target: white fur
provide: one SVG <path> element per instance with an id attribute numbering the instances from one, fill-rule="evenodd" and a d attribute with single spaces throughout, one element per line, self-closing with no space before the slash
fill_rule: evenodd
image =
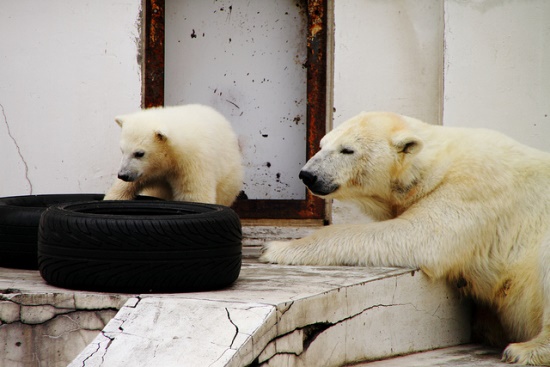
<path id="1" fill-rule="evenodd" d="M 433 278 L 445 278 L 454 284 L 465 285 L 460 289 L 496 312 L 510 344 L 503 354 L 503 360 L 514 363 L 550 365 L 550 154 L 527 147 L 497 132 L 481 129 L 463 129 L 429 125 L 415 119 L 390 113 L 363 113 L 345 122 L 322 139 L 320 151 L 301 170 L 309 175 L 309 188 L 320 196 L 354 202 L 377 222 L 365 224 L 327 226 L 302 239 L 286 242 L 270 242 L 265 247 L 261 260 L 284 264 L 397 266 L 418 267 Z"/>
<path id="2" fill-rule="evenodd" d="M 148 194 L 171 200 L 213 203 L 224 205 L 231 205 L 241 189 L 243 181 L 243 170 L 237 138 L 228 121 L 219 113 L 210 107 L 199 105 L 186 105 L 173 107 L 145 109 L 132 114 L 116 117 L 115 120 L 122 128 L 120 144 L 122 152 L 122 160 L 118 177 L 126 177 L 125 181 L 118 178 L 105 197 L 106 200 L 130 200 L 140 193 Z M 138 157 L 142 152 L 144 157 Z"/>

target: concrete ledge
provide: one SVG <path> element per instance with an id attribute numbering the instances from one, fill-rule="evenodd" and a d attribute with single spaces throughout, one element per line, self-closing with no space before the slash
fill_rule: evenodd
<path id="1" fill-rule="evenodd" d="M 409 269 L 342 267 L 304 267 L 261 264 L 248 259 L 243 265 L 240 278 L 231 288 L 213 292 L 170 294 L 120 295 L 71 291 L 49 286 L 43 282 L 37 272 L 0 269 L 0 290 L 5 290 L 0 305 L 0 342 L 5 350 L 0 353 L 0 366 L 28 366 L 21 355 L 7 354 L 17 343 L 30 344 L 29 348 L 40 352 L 40 360 L 47 361 L 49 366 L 66 366 L 69 355 L 75 358 L 69 366 L 119 366 L 123 365 L 198 366 L 336 366 L 465 343 L 470 337 L 470 317 L 468 304 L 442 282 L 431 282 L 420 272 Z M 64 339 L 65 349 L 56 352 L 65 358 L 47 355 L 46 343 L 38 335 L 31 341 L 18 336 L 30 331 L 14 332 L 15 328 L 28 325 L 23 312 L 14 311 L 14 304 L 37 307 L 38 320 L 43 323 L 77 311 L 88 312 L 103 321 L 112 316 L 104 328 L 99 321 L 91 327 L 86 323 L 74 323 Z M 83 330 L 93 331 L 93 338 L 80 336 Z M 98 317 L 102 309 L 110 313 Z"/>
<path id="2" fill-rule="evenodd" d="M 131 296 L 100 293 L 75 292 L 49 286 L 44 282 L 37 271 L 32 271 L 0 268 L 0 367 L 65 366 L 95 338 Z"/>
<path id="3" fill-rule="evenodd" d="M 470 344 L 450 347 L 421 353 L 374 362 L 355 364 L 354 367 L 393 367 L 397 366 L 402 367 L 443 367 L 447 366 L 460 367 L 469 367 L 473 366 L 480 367 L 509 367 L 511 365 L 500 361 L 502 350 L 475 345 Z"/>

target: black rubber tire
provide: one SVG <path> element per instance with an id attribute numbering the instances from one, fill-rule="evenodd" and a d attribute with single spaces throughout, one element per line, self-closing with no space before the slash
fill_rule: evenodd
<path id="1" fill-rule="evenodd" d="M 4 267 L 24 269 L 38 269 L 37 258 L 37 241 L 39 221 L 42 213 L 50 206 L 55 204 L 67 202 L 76 202 L 102 200 L 104 196 L 103 194 L 53 194 L 51 195 L 39 195 L 17 196 L 0 198 L 0 267 Z"/>
<path id="2" fill-rule="evenodd" d="M 54 205 L 47 209 L 42 216 L 39 228 L 38 253 L 39 270 L 43 278 L 51 285 L 73 289 L 125 293 L 147 293 L 199 291 L 223 288 L 233 283 L 239 276 L 242 260 L 242 232 L 240 220 L 236 213 L 228 207 L 211 204 L 176 202 L 103 201 L 84 203 Z"/>

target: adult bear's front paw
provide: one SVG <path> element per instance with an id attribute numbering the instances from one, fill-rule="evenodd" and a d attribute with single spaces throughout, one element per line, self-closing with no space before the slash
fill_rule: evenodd
<path id="1" fill-rule="evenodd" d="M 275 263 L 285 265 L 327 265 L 323 258 L 323 256 L 317 247 L 316 249 L 316 243 L 311 241 L 309 237 L 304 238 L 291 241 L 273 241 L 265 244 L 262 250 L 262 254 L 259 259 L 261 262 Z"/>
<path id="2" fill-rule="evenodd" d="M 302 246 L 297 246 L 294 242 L 296 241 L 274 241 L 267 243 L 263 246 L 262 253 L 259 260 L 263 262 L 274 263 L 286 265 L 294 265 L 305 264 L 302 254 L 303 250 Z"/>
<path id="3" fill-rule="evenodd" d="M 543 365 L 545 366 L 550 365 L 550 348 L 548 345 L 548 341 L 546 338 L 540 339 L 536 338 L 536 339 L 521 343 L 515 343 L 509 344 L 507 348 L 503 351 L 502 361 L 510 363 L 525 365 Z"/>

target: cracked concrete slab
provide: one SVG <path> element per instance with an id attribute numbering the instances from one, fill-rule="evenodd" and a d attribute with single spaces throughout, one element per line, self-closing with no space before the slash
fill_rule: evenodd
<path id="1" fill-rule="evenodd" d="M 275 324 L 272 306 L 262 305 L 253 303 L 229 304 L 225 302 L 207 301 L 196 299 L 187 299 L 152 297 L 143 299 L 137 306 L 130 309 L 123 308 L 92 343 L 94 347 L 90 346 L 73 361 L 69 366 L 118 366 L 129 365 L 188 366 L 225 366 L 238 353 L 243 353 L 242 348 L 253 335 L 261 335 L 260 329 L 265 328 L 264 323 Z M 106 339 L 111 339 L 110 343 L 101 345 Z M 276 332 L 272 331 L 270 337 L 274 337 Z"/>
<path id="2" fill-rule="evenodd" d="M 469 341 L 469 306 L 451 289 L 442 282 L 430 282 L 422 273 L 408 269 L 340 267 L 301 267 L 260 264 L 248 261 L 243 266 L 240 279 L 231 287 L 220 291 L 174 294 L 141 294 L 138 300 L 132 298 L 107 325 L 91 344 L 69 366 L 101 367 L 127 365 L 198 366 L 339 366 L 350 363 L 463 343 Z"/>
<path id="3" fill-rule="evenodd" d="M 410 269 L 382 268 L 285 266 L 258 263 L 252 260 L 245 260 L 237 283 L 225 290 L 191 293 L 130 295 L 73 291 L 47 285 L 36 271 L 0 269 L 0 349 L 0 366 L 36 366 L 36 360 L 48 361 L 48 366 L 105 367 L 126 365 L 191 366 L 336 366 L 469 342 L 470 325 L 468 304 L 443 282 L 431 282 L 420 272 Z"/>

